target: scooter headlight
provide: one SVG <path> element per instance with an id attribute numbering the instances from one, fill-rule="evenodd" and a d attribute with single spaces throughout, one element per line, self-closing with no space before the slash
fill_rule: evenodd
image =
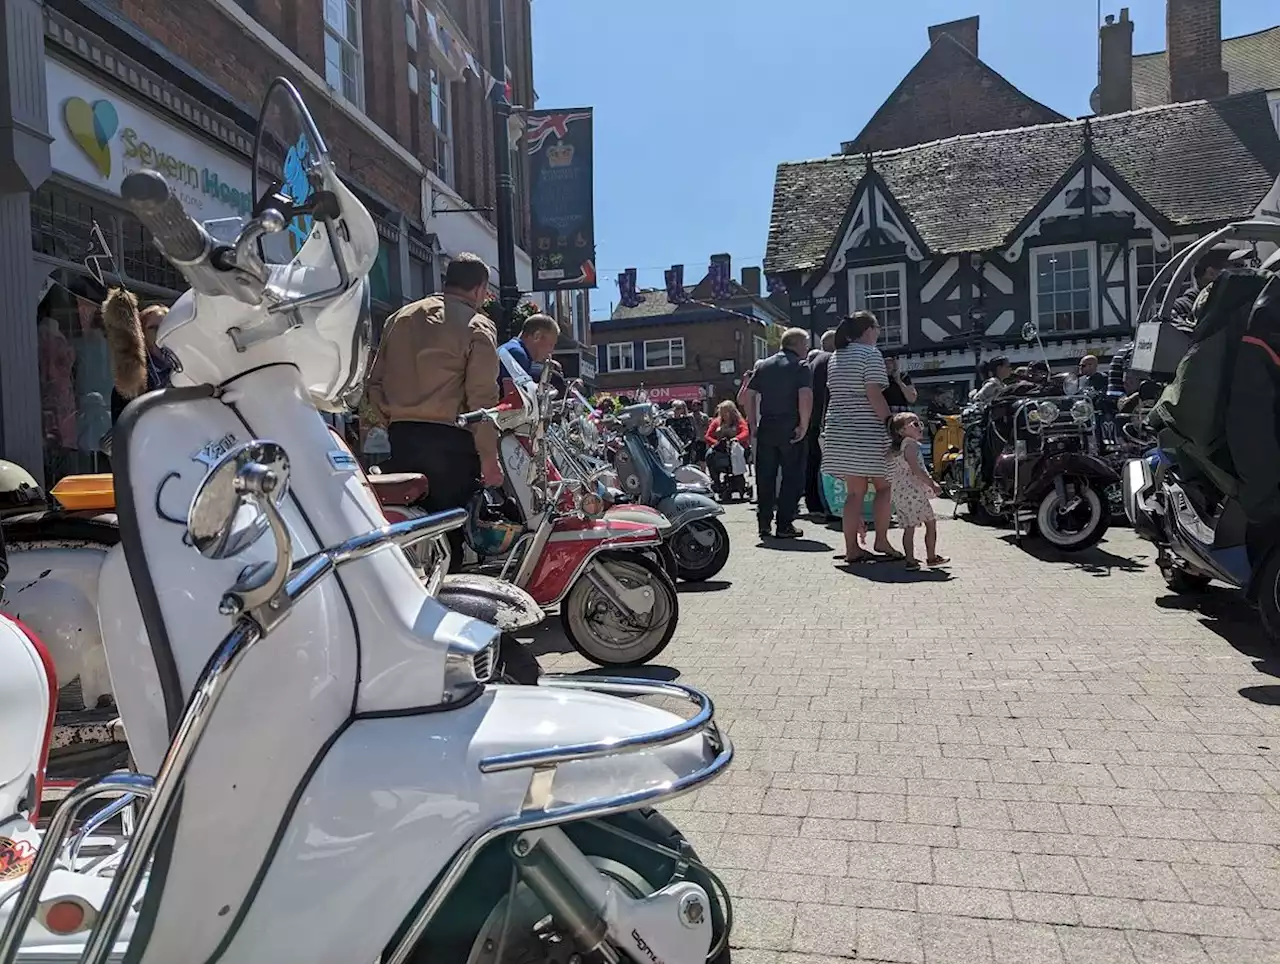
<path id="1" fill-rule="evenodd" d="M 1035 412 L 1038 420 L 1043 424 L 1051 424 L 1056 421 L 1059 416 L 1060 412 L 1057 406 L 1053 403 L 1049 401 L 1043 401 L 1036 406 Z"/>
<path id="2" fill-rule="evenodd" d="M 604 501 L 600 495 L 594 492 L 584 492 L 579 498 L 579 511 L 589 519 L 598 519 L 603 517 L 606 508 Z"/>
<path id="3" fill-rule="evenodd" d="M 1074 402 L 1071 408 L 1071 416 L 1074 421 L 1078 423 L 1086 423 L 1093 417 L 1094 411 L 1092 404 L 1087 398 L 1081 398 Z"/>

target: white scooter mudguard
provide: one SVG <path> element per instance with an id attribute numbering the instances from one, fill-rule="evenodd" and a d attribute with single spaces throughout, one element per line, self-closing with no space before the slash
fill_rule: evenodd
<path id="1" fill-rule="evenodd" d="M 704 486 L 710 488 L 711 482 L 710 475 L 693 465 L 681 465 L 674 470 L 673 474 L 678 484 L 693 486 Z"/>
<path id="2" fill-rule="evenodd" d="M 108 549 L 88 544 L 67 547 L 54 541 L 28 542 L 9 539 L 7 549 L 10 569 L 0 601 L 0 611 L 23 621 L 48 649 L 63 685 L 78 677 L 86 709 L 96 708 L 100 697 L 113 693 L 98 623 L 99 574 Z"/>
<path id="3" fill-rule="evenodd" d="M 296 799 L 296 805 L 248 914 L 235 920 L 224 960 L 364 961 L 377 959 L 387 937 L 408 921 L 416 905 L 460 851 L 492 829 L 505 824 L 513 829 L 563 808 L 623 798 L 632 793 L 709 779 L 728 765 L 733 751 L 727 740 L 700 734 L 660 748 L 562 764 L 548 788 L 531 779 L 532 768 L 483 773 L 480 762 L 505 754 L 585 743 L 616 741 L 680 724 L 681 718 L 642 703 L 581 691 L 568 694 L 554 687 L 490 685 L 479 700 L 446 713 L 355 720 L 335 742 Z M 342 930 L 331 927 L 335 908 L 356 925 Z"/>

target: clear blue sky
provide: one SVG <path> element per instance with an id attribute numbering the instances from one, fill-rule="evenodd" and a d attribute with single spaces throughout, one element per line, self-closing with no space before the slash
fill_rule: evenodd
<path id="1" fill-rule="evenodd" d="M 927 48 L 927 26 L 979 14 L 981 58 L 1024 92 L 1066 116 L 1086 115 L 1097 72 L 1097 0 L 706 0 L 533 0 L 535 86 L 541 108 L 590 106 L 595 108 L 595 205 L 600 287 L 592 292 L 593 316 L 602 317 L 617 296 L 615 277 L 622 268 L 636 266 L 641 286 L 662 286 L 662 268 L 683 262 L 687 282 L 699 280 L 712 253 L 730 252 L 736 277 L 743 265 L 761 263 L 768 229 L 774 174 L 778 162 L 828 156 L 854 136 Z M 1135 53 L 1164 49 L 1164 0 L 1103 0 L 1103 15 L 1128 6 L 1135 24 Z M 1224 37 L 1251 32 L 1280 22 L 1277 0 L 1223 0 Z"/>

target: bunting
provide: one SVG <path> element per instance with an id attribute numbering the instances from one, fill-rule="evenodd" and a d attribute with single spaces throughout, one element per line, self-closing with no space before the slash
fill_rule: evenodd
<path id="1" fill-rule="evenodd" d="M 425 21 L 428 40 L 439 53 L 445 67 L 458 79 L 469 73 L 483 82 L 486 95 L 496 103 L 512 104 L 512 88 L 510 82 L 503 82 L 499 89 L 499 81 L 484 68 L 479 58 L 466 44 L 463 39 L 454 33 L 442 23 L 436 13 L 427 6 L 425 0 L 416 0 L 416 5 L 421 14 L 420 20 Z M 499 96 L 505 97 L 505 101 L 498 101 Z"/>

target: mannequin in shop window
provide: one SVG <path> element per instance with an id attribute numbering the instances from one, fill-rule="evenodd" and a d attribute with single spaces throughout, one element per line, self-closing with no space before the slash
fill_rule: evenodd
<path id="1" fill-rule="evenodd" d="M 76 409 L 74 385 L 75 350 L 61 329 L 58 317 L 66 299 L 61 289 L 54 288 L 41 303 L 38 312 L 37 343 L 42 425 L 46 464 L 46 474 L 54 480 L 75 470 L 76 428 Z"/>
<path id="2" fill-rule="evenodd" d="M 156 334 L 168 311 L 164 305 L 151 305 L 139 311 L 137 299 L 132 293 L 120 288 L 111 289 L 103 305 L 103 319 L 111 349 L 114 378 L 111 407 L 111 419 L 113 426 L 128 403 L 141 394 L 168 386 L 172 368 L 156 342 Z"/>

